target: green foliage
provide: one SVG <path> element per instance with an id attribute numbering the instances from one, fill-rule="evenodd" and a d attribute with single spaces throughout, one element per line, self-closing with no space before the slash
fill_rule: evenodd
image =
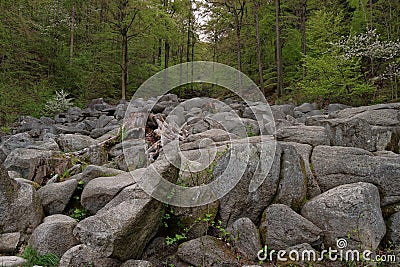
<path id="1" fill-rule="evenodd" d="M 60 260 L 58 256 L 53 254 L 49 254 L 41 255 L 34 249 L 30 246 L 26 247 L 21 257 L 27 260 L 29 262 L 25 264 L 24 263 L 23 267 L 31 267 L 35 265 L 50 267 L 54 267 L 58 266 Z"/>
<path id="2" fill-rule="evenodd" d="M 127 36 L 127 70 L 128 74 L 127 89 L 128 98 L 147 79 L 165 67 L 192 60 L 204 60 L 215 61 L 237 67 L 237 33 L 235 29 L 236 20 L 231 10 L 221 1 L 180 0 L 116 1 L 54 1 L 50 0 L 32 1 L 17 0 L 13 1 L 0 1 L 0 79 L 0 126 L 8 125 L 21 115 L 42 116 L 47 101 L 57 92 L 68 92 L 78 106 L 84 106 L 89 100 L 99 97 L 118 100 L 121 94 L 122 54 L 122 35 Z M 398 44 L 400 37 L 400 0 L 374 0 L 371 7 L 369 0 L 308 0 L 306 8 L 306 58 L 302 54 L 301 1 L 287 0 L 281 2 L 280 22 L 283 60 L 284 93 L 293 95 L 286 96 L 281 100 L 296 99 L 320 99 L 331 102 L 341 100 L 341 95 L 349 104 L 361 104 L 395 100 L 399 98 L 398 77 L 391 72 L 391 64 L 399 65 L 398 55 L 390 61 L 378 56 L 360 56 L 346 61 L 337 57 L 336 51 L 332 51 L 331 43 L 338 43 L 343 36 L 359 37 L 363 35 L 366 28 L 375 29 L 380 38 L 380 44 Z M 257 1 L 261 4 L 258 11 L 259 21 L 262 65 L 266 88 L 270 93 L 277 89 L 275 15 L 275 1 Z M 253 1 L 246 1 L 240 33 L 242 71 L 258 83 L 259 77 L 256 49 Z M 232 97 L 231 93 L 216 86 L 186 85 L 175 90 L 182 97 L 209 95 L 219 98 Z M 73 4 L 75 8 L 75 15 L 73 53 L 70 54 L 71 21 Z M 241 4 L 243 0 L 231 0 L 228 4 Z M 324 72 L 332 74 L 328 79 L 324 79 Z M 303 77 L 303 63 L 308 69 Z M 200 23 L 199 17 L 207 18 Z M 374 43 L 370 48 L 380 47 Z M 50 107 L 50 112 L 59 112 Z M 360 46 L 360 50 L 369 51 Z"/>
<path id="3" fill-rule="evenodd" d="M 0 127 L 0 132 L 2 132 L 6 134 L 11 134 L 11 128 L 7 126 L 4 126 Z"/>
<path id="4" fill-rule="evenodd" d="M 166 244 L 168 245 L 172 245 L 178 243 L 187 239 L 187 235 L 191 229 L 200 223 L 206 223 L 208 226 L 217 231 L 217 233 L 218 237 L 227 242 L 231 241 L 230 240 L 230 234 L 226 229 L 222 227 L 222 221 L 218 219 L 218 222 L 213 221 L 214 215 L 208 213 L 203 216 L 196 219 L 190 226 L 183 228 L 181 232 L 177 233 L 175 233 L 172 237 L 168 236 L 166 238 Z M 168 220 L 172 219 L 172 215 L 168 215 Z"/>
<path id="5" fill-rule="evenodd" d="M 342 35 L 346 33 L 346 25 L 344 24 L 344 20 L 343 13 L 339 10 L 337 14 L 335 12 L 326 10 L 325 8 L 320 10 L 316 10 L 310 17 L 307 23 L 308 32 L 307 35 L 307 46 L 309 50 L 307 54 L 314 56 L 319 56 L 325 54 L 331 47 L 330 43 L 334 42 L 339 40 Z"/>
<path id="6" fill-rule="evenodd" d="M 82 208 L 75 208 L 71 214 L 69 216 L 77 220 L 78 222 L 86 218 L 90 215 L 88 211 L 86 209 Z"/>
<path id="7" fill-rule="evenodd" d="M 166 245 L 172 245 L 179 242 L 183 240 L 186 240 L 187 238 L 186 234 L 184 233 L 180 234 L 176 234 L 174 235 L 176 236 L 172 237 L 167 236 L 166 239 Z"/>
<path id="8" fill-rule="evenodd" d="M 302 92 L 305 101 L 316 101 L 320 103 L 325 103 L 330 101 L 335 102 L 342 102 L 350 104 L 354 104 L 356 99 L 367 99 L 374 92 L 375 88 L 371 85 L 364 83 L 359 60 L 352 60 L 331 52 L 318 57 L 307 56 L 306 60 L 307 72 L 307 77 L 301 84 L 302 88 Z M 361 102 L 356 104 L 366 104 Z"/>

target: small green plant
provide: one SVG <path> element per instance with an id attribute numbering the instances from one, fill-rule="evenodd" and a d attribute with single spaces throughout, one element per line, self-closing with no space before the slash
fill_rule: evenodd
<path id="1" fill-rule="evenodd" d="M 181 241 L 187 239 L 187 235 L 192 228 L 199 223 L 205 222 L 206 223 L 211 227 L 212 227 L 218 231 L 218 235 L 223 241 L 227 242 L 231 241 L 230 234 L 227 230 L 222 227 L 222 221 L 220 220 L 216 223 L 213 219 L 214 215 L 212 214 L 206 213 L 203 218 L 201 217 L 197 218 L 190 226 L 183 229 L 181 233 L 175 234 L 175 236 L 171 237 L 166 237 L 166 244 L 168 245 L 172 245 Z M 171 219 L 170 214 L 167 219 Z M 164 221 L 164 226 L 169 226 L 165 223 Z M 167 213 L 163 216 L 167 215 Z"/>
<path id="2" fill-rule="evenodd" d="M 172 245 L 180 241 L 188 239 L 187 238 L 187 237 L 185 233 L 181 233 L 183 234 L 175 234 L 175 236 L 173 237 L 166 237 L 166 244 L 168 245 Z"/>
<path id="3" fill-rule="evenodd" d="M 218 233 L 219 237 L 223 239 L 224 240 L 229 241 L 227 242 L 231 241 L 230 238 L 230 234 L 226 229 L 222 227 L 222 222 L 223 221 L 219 220 L 217 225 L 215 225 L 215 227 L 218 231 Z M 214 222 L 213 221 L 212 226 L 214 226 Z"/>
<path id="4" fill-rule="evenodd" d="M 54 267 L 58 266 L 60 260 L 58 256 L 53 254 L 49 254 L 41 255 L 34 249 L 30 246 L 27 246 L 21 256 L 21 257 L 25 259 L 29 262 L 25 264 L 24 263 L 23 267 L 31 267 L 35 265 L 50 267 Z"/>
<path id="5" fill-rule="evenodd" d="M 246 126 L 246 128 L 247 136 L 250 137 L 258 136 L 258 134 L 253 131 L 253 126 L 251 125 L 250 125 Z"/>
<path id="6" fill-rule="evenodd" d="M 7 126 L 3 126 L 1 127 L 0 128 L 0 132 L 2 132 L 6 134 L 11 134 L 12 132 L 11 128 Z"/>
<path id="7" fill-rule="evenodd" d="M 165 213 L 161 218 L 161 222 L 164 227 L 167 228 L 169 227 L 168 223 L 171 218 L 171 214 L 167 212 L 165 212 Z"/>
<path id="8" fill-rule="evenodd" d="M 77 220 L 78 222 L 86 218 L 90 215 L 88 211 L 86 209 L 82 208 L 75 208 L 70 216 L 71 217 Z"/>
<path id="9" fill-rule="evenodd" d="M 68 170 L 66 170 L 62 175 L 60 179 L 62 181 L 64 181 L 71 177 L 70 171 Z"/>
<path id="10" fill-rule="evenodd" d="M 84 188 L 83 187 L 85 183 L 85 182 L 81 180 L 80 182 L 79 180 L 77 187 L 75 191 L 78 193 L 76 195 L 75 193 L 73 197 L 76 201 L 80 201 L 81 197 L 82 196 L 80 196 Z"/>

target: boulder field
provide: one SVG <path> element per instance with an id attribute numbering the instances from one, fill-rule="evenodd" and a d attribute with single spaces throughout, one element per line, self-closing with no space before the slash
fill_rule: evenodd
<path id="1" fill-rule="evenodd" d="M 84 109 L 75 107 L 52 118 L 22 117 L 11 126 L 12 134 L 0 136 L 0 266 L 19 266 L 26 261 L 16 255 L 28 245 L 42 254 L 55 254 L 60 258 L 59 267 L 204 266 L 278 266 L 277 258 L 260 260 L 261 249 L 291 251 L 312 251 L 319 255 L 328 248 L 336 249 L 345 242 L 344 249 L 364 251 L 369 249 L 373 255 L 400 255 L 400 103 L 396 103 L 354 108 L 338 104 L 330 104 L 326 110 L 317 108 L 315 104 L 266 106 L 261 103 L 246 103 L 230 99 L 219 102 L 201 98 L 187 101 L 171 95 L 110 105 L 102 99 L 95 99 Z M 243 166 L 240 179 L 232 185 L 215 183 L 217 190 L 230 189 L 220 197 L 203 205 L 177 206 L 162 202 L 144 191 L 142 178 L 156 173 L 168 183 L 187 188 L 210 184 L 223 174 L 235 175 L 229 172 L 230 165 Z M 349 262 L 331 261 L 326 257 L 312 266 L 348 266 Z M 247 149 L 246 160 L 234 152 L 234 146 L 240 151 Z M 284 264 L 310 266 L 303 262 L 291 259 Z M 265 140 L 274 144 L 273 149 L 262 145 Z M 161 195 L 165 189 L 161 187 L 155 190 Z M 173 201 L 175 191 L 167 192 Z"/>

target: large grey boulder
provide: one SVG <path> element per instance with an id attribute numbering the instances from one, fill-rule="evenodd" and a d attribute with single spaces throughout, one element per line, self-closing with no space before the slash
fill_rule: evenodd
<path id="1" fill-rule="evenodd" d="M 120 266 L 123 267 L 152 267 L 154 266 L 151 262 L 147 261 L 139 260 L 129 260 L 125 262 Z"/>
<path id="2" fill-rule="evenodd" d="M 318 126 L 314 126 L 296 125 L 294 126 L 290 126 L 282 127 L 277 130 L 276 136 L 278 140 L 290 142 L 294 142 L 308 144 L 313 146 L 324 145 L 329 145 L 330 142 L 326 131 L 324 127 Z"/>
<path id="3" fill-rule="evenodd" d="M 119 131 L 120 127 L 119 125 L 109 125 L 109 126 L 102 128 L 97 128 L 92 130 L 90 134 L 91 137 L 97 139 L 102 137 L 108 133 L 113 132 L 117 130 Z"/>
<path id="4" fill-rule="evenodd" d="M 58 151 L 60 150 L 57 143 L 52 139 L 50 139 L 46 141 L 37 141 L 33 144 L 26 147 L 26 148 L 30 149 L 43 150 L 47 150 Z"/>
<path id="5" fill-rule="evenodd" d="M 323 230 L 324 234 L 324 244 L 327 246 L 336 247 L 338 239 L 345 238 L 348 244 L 347 249 L 358 249 L 375 251 L 386 232 L 386 229 L 379 203 L 380 199 L 378 188 L 372 184 L 359 182 L 359 183 L 348 184 L 336 187 L 316 197 L 305 204 L 301 212 L 302 215 Z"/>
<path id="6" fill-rule="evenodd" d="M 208 236 L 202 236 L 202 237 L 188 241 L 184 243 L 178 248 L 177 255 L 181 260 L 189 264 L 196 266 L 225 267 L 232 266 L 236 265 L 236 257 L 228 247 L 221 241 L 214 237 Z"/>
<path id="7" fill-rule="evenodd" d="M 323 234 L 322 230 L 314 224 L 305 218 L 301 216 L 285 205 L 281 204 L 273 204 L 267 208 L 263 214 L 260 229 L 260 233 L 264 243 L 266 245 L 272 249 L 279 250 L 286 249 L 292 246 L 304 243 L 309 243 L 311 244 L 319 242 Z"/>
<path id="8" fill-rule="evenodd" d="M 105 257 L 112 257 L 123 261 L 140 257 L 147 243 L 154 237 L 160 225 L 163 208 L 162 203 L 152 198 L 142 191 L 137 184 L 135 184 L 124 189 L 111 201 L 94 216 L 89 217 L 81 221 L 74 230 L 74 235 L 83 243 L 87 245 Z M 165 179 L 171 182 L 175 182 L 178 176 L 176 168 L 164 161 L 156 161 L 153 165 L 154 169 Z"/>
<path id="9" fill-rule="evenodd" d="M 123 173 L 116 176 L 106 177 L 102 177 L 96 178 L 92 180 L 85 186 L 81 196 L 81 202 L 83 207 L 88 210 L 91 214 L 95 214 L 99 210 L 102 208 L 110 201 L 124 188 L 135 183 L 134 179 L 130 173 Z"/>
<path id="10" fill-rule="evenodd" d="M 34 188 L 30 185 L 23 183 L 18 183 L 9 177 L 7 172 L 1 164 L 0 167 L 0 234 L 5 233 L 11 233 L 20 232 L 24 234 L 30 234 L 36 226 L 41 223 L 43 216 L 43 211 L 40 199 Z"/>
<path id="11" fill-rule="evenodd" d="M 224 227 L 231 225 L 235 221 L 240 218 L 246 217 L 250 219 L 255 223 L 258 223 L 261 215 L 264 210 L 272 201 L 276 194 L 279 182 L 280 166 L 280 161 L 282 150 L 281 146 L 277 143 L 275 154 L 271 156 L 268 152 L 266 156 L 273 162 L 270 171 L 267 173 L 264 166 L 259 166 L 261 146 L 255 142 L 250 145 L 249 160 L 245 171 L 242 177 L 233 189 L 220 199 L 220 210 L 219 210 Z M 228 153 L 219 159 L 214 170 L 214 177 L 218 177 L 226 168 L 230 159 Z M 250 186 L 252 182 L 259 180 L 265 177 L 265 179 L 258 188 L 253 191 L 250 190 Z"/>
<path id="12" fill-rule="evenodd" d="M 314 110 L 316 110 L 316 105 L 314 104 L 307 103 L 303 103 L 303 104 L 299 106 L 294 108 L 294 111 L 303 112 L 301 113 L 306 113 L 310 112 Z"/>
<path id="13" fill-rule="evenodd" d="M 145 149 L 144 144 L 142 140 L 127 140 L 123 142 L 119 145 L 115 146 L 120 148 L 121 154 L 115 157 L 114 161 L 117 163 L 118 168 L 124 171 L 130 171 L 141 168 L 146 167 L 147 162 L 147 158 Z"/>
<path id="14" fill-rule="evenodd" d="M 20 257 L 14 256 L 0 256 L 0 266 L 5 267 L 15 267 L 22 266 L 22 265 L 27 263 L 27 260 L 24 259 Z"/>
<path id="15" fill-rule="evenodd" d="M 116 199 L 107 205 L 94 216 L 89 217 L 80 222 L 77 226 L 74 231 L 75 236 L 83 243 L 87 245 L 105 257 L 112 257 L 122 260 L 126 260 L 140 257 L 147 243 L 157 232 L 162 214 L 162 204 L 151 198 L 143 195 L 137 185 L 133 185 L 124 189 Z"/>
<path id="16" fill-rule="evenodd" d="M 400 108 L 398 109 L 388 109 L 372 110 L 368 110 L 354 116 L 356 118 L 360 118 L 366 120 L 370 125 L 383 126 L 400 126 L 400 118 L 399 116 L 400 112 Z"/>
<path id="17" fill-rule="evenodd" d="M 389 219 L 388 226 L 388 237 L 395 247 L 398 248 L 400 247 L 400 212 L 396 212 L 396 213 L 392 215 Z"/>
<path id="18" fill-rule="evenodd" d="M 282 113 L 286 115 L 284 116 L 288 115 L 294 117 L 294 105 L 289 104 L 285 104 L 281 105 L 275 105 L 271 106 L 271 109 L 274 110 L 278 110 L 282 112 Z"/>
<path id="19" fill-rule="evenodd" d="M 348 108 L 349 108 L 351 107 L 343 104 L 337 104 L 333 103 L 335 104 L 329 104 L 328 107 L 328 112 L 329 114 L 340 111 L 341 110 Z"/>
<path id="20" fill-rule="evenodd" d="M 59 124 L 58 123 L 62 123 L 61 122 L 57 122 L 57 123 L 51 126 L 51 133 L 56 135 L 63 134 L 70 134 L 72 135 L 77 134 L 88 135 L 91 133 L 86 130 L 82 128 L 85 128 L 83 127 L 78 124 L 74 126 L 65 125 Z M 66 119 L 61 119 L 64 120 Z"/>
<path id="21" fill-rule="evenodd" d="M 0 157 L 0 161 L 4 161 L 6 156 L 12 152 L 10 151 L 12 151 L 18 148 L 24 148 L 28 146 L 33 144 L 34 142 L 33 138 L 27 133 L 21 133 L 13 135 L 12 135 L 8 137 L 2 142 L 1 143 L 0 148 L 0 152 L 3 156 Z"/>
<path id="22" fill-rule="evenodd" d="M 366 182 L 374 184 L 378 187 L 381 193 L 381 202 L 383 206 L 395 203 L 400 200 L 398 193 L 400 189 L 400 185 L 397 178 L 400 177 L 400 156 L 393 153 L 383 153 L 375 155 L 365 150 L 357 148 L 341 147 L 319 146 L 314 149 L 311 160 L 319 186 L 324 191 L 340 185 L 358 182 Z"/>
<path id="23" fill-rule="evenodd" d="M 24 178 L 28 179 L 32 162 L 36 162 L 38 160 L 46 158 L 47 159 L 57 154 L 57 152 L 53 151 L 41 150 L 21 148 L 17 148 L 9 154 L 4 162 L 4 166 L 10 171 L 15 171 L 20 173 Z"/>
<path id="24" fill-rule="evenodd" d="M 96 140 L 88 136 L 83 135 L 79 134 L 62 134 L 58 136 L 56 140 L 61 150 L 65 152 L 78 151 L 96 144 Z"/>
<path id="25" fill-rule="evenodd" d="M 246 258 L 250 260 L 257 260 L 257 256 L 258 252 L 262 249 L 261 245 L 261 241 L 258 229 L 254 224 L 249 218 L 241 218 L 236 220 L 231 227 L 226 230 L 230 233 L 231 239 L 235 248 L 237 248 L 240 253 Z"/>
<path id="26" fill-rule="evenodd" d="M 79 241 L 74 237 L 73 232 L 74 227 L 77 225 L 77 221 L 74 219 L 65 215 L 57 214 L 59 215 L 53 215 L 45 218 L 43 223 L 38 226 L 33 232 L 31 237 L 29 241 L 29 244 L 42 255 L 51 253 L 56 255 L 60 257 L 69 249 L 79 244 Z"/>
<path id="27" fill-rule="evenodd" d="M 371 129 L 376 141 L 376 151 L 392 151 L 398 154 L 400 150 L 400 147 L 398 142 L 400 139 L 400 128 L 398 125 L 397 127 L 393 126 L 388 127 L 384 126 L 372 126 Z"/>
<path id="28" fill-rule="evenodd" d="M 101 254 L 95 251 L 89 247 L 85 245 L 81 244 L 73 247 L 64 253 L 60 260 L 59 267 L 85 267 L 89 266 L 96 267 L 105 267 L 103 266 L 112 267 L 120 267 L 121 263 L 115 259 L 105 257 Z"/>
<path id="29" fill-rule="evenodd" d="M 320 194 L 321 190 L 315 177 L 313 171 L 313 166 L 312 166 L 310 161 L 313 149 L 314 148 L 310 145 L 291 142 L 287 142 L 286 144 L 291 145 L 296 151 L 300 156 L 302 160 L 301 165 L 302 172 L 306 174 L 307 180 L 307 199 L 310 199 Z"/>
<path id="30" fill-rule="evenodd" d="M 320 120 L 316 123 L 320 126 L 322 126 L 326 129 L 331 145 L 336 146 L 355 147 L 364 149 L 370 151 L 376 151 L 376 144 L 377 140 L 372 131 L 372 127 L 366 120 L 359 118 L 340 118 L 338 119 L 334 119 Z"/>
<path id="31" fill-rule="evenodd" d="M 330 118 L 359 118 L 367 121 L 370 125 L 391 126 L 400 126 L 400 119 L 399 115 L 400 107 L 400 103 L 394 103 L 390 104 L 381 104 L 370 106 L 365 106 L 354 108 L 348 108 L 329 115 Z"/>
<path id="32" fill-rule="evenodd" d="M 387 149 L 398 152 L 398 144 L 392 144 L 394 140 L 397 140 L 399 136 L 400 118 L 400 103 L 393 104 L 384 104 L 372 106 L 353 108 L 348 108 L 335 112 L 330 113 L 327 119 L 323 119 L 314 121 L 310 120 L 305 121 L 307 125 L 325 126 L 332 145 L 362 148 L 369 151 L 383 150 Z"/>
<path id="33" fill-rule="evenodd" d="M 79 178 L 79 181 L 83 181 L 84 182 L 84 186 L 87 184 L 93 179 L 100 177 L 110 177 L 115 176 L 126 172 L 119 170 L 116 169 L 93 165 L 88 165 L 84 170 Z"/>
<path id="34" fill-rule="evenodd" d="M 282 146 L 281 164 L 280 171 L 280 179 L 278 187 L 278 191 L 276 195 L 275 202 L 277 203 L 284 204 L 290 207 L 295 210 L 300 210 L 305 199 L 307 194 L 307 183 L 308 185 L 307 174 L 305 168 L 305 164 L 302 158 L 299 154 L 294 146 L 289 143 L 280 142 L 279 144 Z"/>
<path id="35" fill-rule="evenodd" d="M 15 253 L 19 244 L 21 235 L 20 232 L 16 232 L 14 233 L 10 233 L 0 234 L 0 254 L 3 253 Z"/>
<path id="36" fill-rule="evenodd" d="M 76 188 L 78 184 L 78 181 L 73 179 L 58 183 L 54 183 L 48 184 L 38 190 L 38 193 L 40 197 L 45 213 L 49 215 L 62 213 L 66 207 Z"/>

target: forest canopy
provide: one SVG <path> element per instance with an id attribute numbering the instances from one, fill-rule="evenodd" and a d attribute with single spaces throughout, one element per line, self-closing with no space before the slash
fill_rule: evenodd
<path id="1" fill-rule="evenodd" d="M 93 98 L 101 97 L 111 101 L 130 98 L 141 83 L 159 71 L 175 64 L 200 60 L 220 62 L 239 69 L 255 81 L 271 103 L 295 102 L 315 102 L 321 107 L 333 102 L 355 105 L 399 101 L 400 59 L 400 2 L 395 0 L 129 0 L 0 0 L 0 126 L 10 122 L 20 115 L 40 116 L 44 114 L 47 101 L 59 92 L 66 92 L 76 105 L 83 105 Z M 176 91 L 183 98 L 206 94 L 221 98 L 226 97 L 226 92 L 216 87 L 192 85 Z"/>

